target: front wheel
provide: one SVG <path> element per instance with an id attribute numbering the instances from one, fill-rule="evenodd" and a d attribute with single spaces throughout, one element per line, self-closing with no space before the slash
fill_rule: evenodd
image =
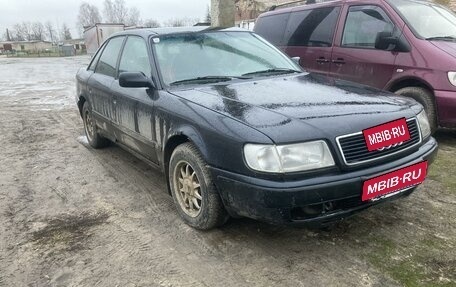
<path id="1" fill-rule="evenodd" d="M 402 96 L 409 97 L 414 99 L 421 104 L 422 104 L 425 110 L 428 117 L 432 132 L 435 132 L 438 126 L 436 108 L 434 100 L 432 93 L 428 90 L 424 88 L 418 87 L 407 87 L 399 90 L 394 93 Z"/>
<path id="2" fill-rule="evenodd" d="M 227 221 L 228 217 L 205 162 L 198 150 L 192 143 L 184 143 L 176 148 L 172 154 L 169 165 L 169 181 L 173 198 L 178 211 L 183 220 L 189 225 L 197 229 L 204 230 L 208 230 L 222 225 Z"/>

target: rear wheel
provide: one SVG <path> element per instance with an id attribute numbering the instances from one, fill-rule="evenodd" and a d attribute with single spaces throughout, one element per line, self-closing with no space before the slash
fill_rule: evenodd
<path id="1" fill-rule="evenodd" d="M 88 102 L 85 102 L 83 106 L 82 115 L 84 126 L 85 133 L 88 141 L 91 146 L 96 149 L 106 147 L 109 143 L 109 141 L 98 133 L 98 129 L 95 123 L 90 106 Z"/>
<path id="2" fill-rule="evenodd" d="M 436 130 L 438 126 L 436 108 L 434 100 L 432 93 L 428 90 L 424 88 L 418 87 L 407 87 L 399 90 L 394 93 L 402 96 L 409 97 L 414 99 L 424 106 L 424 108 L 428 117 L 432 133 Z"/>
<path id="3" fill-rule="evenodd" d="M 205 162 L 198 150 L 192 143 L 184 143 L 176 148 L 173 152 L 170 160 L 169 169 L 169 178 L 171 191 L 175 204 L 180 215 L 187 224 L 197 229 L 206 230 L 222 225 L 227 221 L 228 217 Z"/>

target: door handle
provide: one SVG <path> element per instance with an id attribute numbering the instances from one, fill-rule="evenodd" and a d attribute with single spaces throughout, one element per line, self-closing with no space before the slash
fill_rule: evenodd
<path id="1" fill-rule="evenodd" d="M 320 57 L 316 59 L 316 62 L 320 64 L 322 64 L 329 63 L 330 61 L 324 57 Z"/>
<path id="2" fill-rule="evenodd" d="M 345 64 L 346 63 L 344 59 L 342 58 L 337 58 L 337 59 L 332 61 L 332 63 L 339 65 Z"/>

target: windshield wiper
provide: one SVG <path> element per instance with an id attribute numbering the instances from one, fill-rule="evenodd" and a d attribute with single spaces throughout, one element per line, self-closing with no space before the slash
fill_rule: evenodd
<path id="1" fill-rule="evenodd" d="M 301 73 L 302 71 L 292 69 L 282 68 L 272 68 L 270 69 L 257 71 L 244 74 L 242 76 L 256 75 L 267 74 L 282 74 L 297 73 Z"/>
<path id="2" fill-rule="evenodd" d="M 456 36 L 437 36 L 435 37 L 430 37 L 425 39 L 430 41 L 434 40 L 451 41 L 456 41 Z"/>
<path id="3" fill-rule="evenodd" d="M 202 77 L 198 77 L 181 80 L 170 83 L 170 85 L 177 85 L 190 83 L 195 82 L 217 82 L 230 81 L 236 78 L 237 79 L 250 79 L 249 77 L 239 76 L 204 76 Z"/>

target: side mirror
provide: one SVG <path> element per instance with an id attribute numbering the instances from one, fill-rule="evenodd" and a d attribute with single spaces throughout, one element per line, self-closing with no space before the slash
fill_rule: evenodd
<path id="1" fill-rule="evenodd" d="M 393 49 L 395 48 L 399 41 L 399 39 L 397 37 L 393 36 L 391 32 L 380 32 L 378 33 L 377 34 L 375 44 L 375 48 L 381 50 L 393 50 L 388 48 L 390 48 L 390 45 L 394 45 Z"/>
<path id="2" fill-rule="evenodd" d="M 398 36 L 394 35 L 390 32 L 379 32 L 377 35 L 375 44 L 375 48 L 377 49 L 390 51 L 403 52 L 409 52 L 411 51 L 411 47 L 409 43 L 403 35 Z"/>
<path id="3" fill-rule="evenodd" d="M 292 57 L 291 60 L 297 64 L 300 65 L 300 62 L 301 58 L 299 57 Z"/>
<path id="4" fill-rule="evenodd" d="M 155 85 L 151 79 L 147 77 L 144 73 L 140 72 L 121 72 L 119 76 L 119 84 L 121 87 L 130 88 L 155 88 Z"/>

